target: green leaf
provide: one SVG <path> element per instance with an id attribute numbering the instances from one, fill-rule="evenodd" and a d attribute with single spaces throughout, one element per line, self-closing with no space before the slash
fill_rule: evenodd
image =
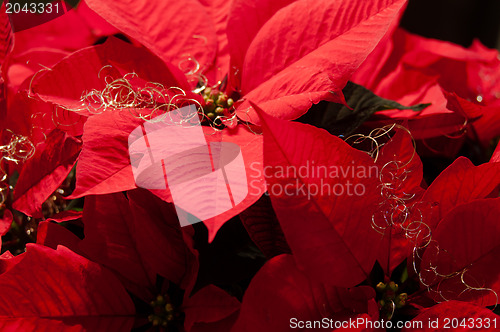
<path id="1" fill-rule="evenodd" d="M 419 104 L 411 106 L 404 106 L 394 101 L 382 98 L 362 86 L 349 81 L 342 91 L 345 97 L 346 102 L 352 109 L 344 105 L 335 103 L 323 102 L 313 106 L 308 112 L 296 120 L 296 121 L 313 125 L 317 127 L 325 129 L 334 135 L 341 136 L 351 135 L 357 128 L 367 120 L 376 112 L 384 110 L 393 109 L 405 110 L 410 109 L 418 113 L 431 104 Z"/>

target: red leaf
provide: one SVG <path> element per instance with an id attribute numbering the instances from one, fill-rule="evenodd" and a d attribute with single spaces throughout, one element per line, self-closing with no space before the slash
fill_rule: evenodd
<path id="1" fill-rule="evenodd" d="M 66 228 L 62 226 L 52 222 L 48 221 L 43 221 L 38 224 L 37 230 L 37 239 L 36 243 L 56 250 L 58 246 L 61 245 L 67 248 L 80 255 L 82 255 L 79 249 L 79 245 L 81 241 L 78 237 Z"/>
<path id="2" fill-rule="evenodd" d="M 77 167 L 77 178 L 76 187 L 71 197 L 79 197 L 91 194 L 102 194 L 128 190 L 136 187 L 129 156 L 129 134 L 145 121 L 136 117 L 128 110 L 119 111 L 115 110 L 92 116 L 87 121 L 84 128 L 83 146 Z M 233 129 L 227 128 L 223 130 L 214 132 L 213 128 L 203 126 L 207 143 L 216 142 L 228 142 L 236 144 L 240 148 L 246 173 L 247 195 L 240 203 L 227 211 L 209 219 L 203 220 L 209 230 L 209 241 L 214 238 L 219 228 L 228 220 L 244 210 L 258 199 L 265 190 L 262 168 L 262 136 L 254 134 L 244 126 L 240 125 Z M 151 190 L 158 196 L 170 203 L 172 199 L 169 190 Z M 208 197 L 209 201 L 200 203 L 213 204 L 212 199 Z"/>
<path id="3" fill-rule="evenodd" d="M 244 296 L 238 320 L 231 331 L 238 332 L 248 332 L 252 331 L 271 332 L 290 331 L 292 318 L 302 321 L 315 320 L 320 320 L 324 318 L 344 320 L 354 316 L 354 313 L 372 312 L 375 294 L 374 290 L 365 286 L 349 289 L 342 289 L 315 282 L 308 278 L 296 265 L 292 255 L 280 255 L 269 260 L 253 278 Z"/>
<path id="4" fill-rule="evenodd" d="M 490 140 L 495 139 L 500 131 L 500 102 L 496 102 L 489 105 L 478 105 L 477 107 L 482 117 L 471 124 L 477 137 L 473 136 L 473 140 L 479 138 L 480 142 L 485 146 L 489 145 Z"/>
<path id="5" fill-rule="evenodd" d="M 55 331 L 62 332 L 87 332 L 98 331 L 117 332 L 130 331 L 133 327 L 134 321 L 134 317 L 88 317 L 72 319 L 51 319 L 27 317 L 29 318 L 0 318 L 0 330 L 6 332 L 16 332 L 20 331 L 27 332 L 51 332 Z"/>
<path id="6" fill-rule="evenodd" d="M 186 316 L 184 324 L 186 331 L 190 331 L 196 323 L 215 323 L 228 317 L 239 310 L 240 306 L 240 302 L 235 298 L 226 293 L 226 292 L 215 286 L 210 285 L 200 290 L 183 302 L 183 311 Z"/>
<path id="7" fill-rule="evenodd" d="M 10 228 L 11 224 L 12 224 L 13 218 L 12 212 L 8 209 L 2 209 L 0 212 L 1 217 L 0 220 L 0 236 L 2 236 L 6 234 Z"/>
<path id="8" fill-rule="evenodd" d="M 46 48 L 36 48 L 18 51 L 21 47 L 17 47 L 11 55 L 10 55 L 6 64 L 6 80 L 8 83 L 9 97 L 15 98 L 15 95 L 21 88 L 28 89 L 33 75 L 39 72 L 43 72 L 45 67 L 52 67 L 70 53 L 66 51 L 58 49 Z"/>
<path id="9" fill-rule="evenodd" d="M 128 138 L 130 133 L 144 121 L 136 117 L 127 110 L 113 110 L 90 117 L 84 125 L 83 146 L 76 169 L 76 187 L 70 197 L 73 198 L 96 194 L 103 194 L 123 191 L 136 188 L 135 182 L 129 158 L 128 145 Z"/>
<path id="10" fill-rule="evenodd" d="M 249 234 L 252 240 L 267 257 L 271 258 L 280 254 L 291 253 L 291 252 L 272 206 L 268 195 L 264 194 L 258 201 L 244 211 L 240 213 L 240 218 L 245 228 Z"/>
<path id="11" fill-rule="evenodd" d="M 148 82 L 161 83 L 165 88 L 178 87 L 186 91 L 190 91 L 183 74 L 177 69 L 165 63 L 145 49 L 140 47 L 135 47 L 116 38 L 109 38 L 104 44 L 89 47 L 73 53 L 61 61 L 50 70 L 39 74 L 33 80 L 31 87 L 33 92 L 43 100 L 64 106 L 70 109 L 80 110 L 86 106 L 81 100 L 82 94 L 95 89 L 101 92 L 106 86 L 105 76 L 110 74 L 102 68 L 112 65 L 111 72 L 114 80 L 120 78 L 127 74 L 135 72 L 143 85 Z"/>
<path id="12" fill-rule="evenodd" d="M 356 83 L 361 84 L 383 97 L 403 103 L 431 102 L 433 104 L 421 113 L 385 111 L 380 113 L 393 119 L 410 118 L 410 128 L 416 139 L 422 139 L 451 134 L 463 129 L 466 116 L 457 111 L 457 106 L 461 107 L 470 104 L 463 109 L 483 116 L 472 125 L 483 144 L 498 133 L 498 111 L 497 94 L 500 90 L 498 75 L 500 67 L 500 62 L 497 58 L 498 51 L 487 49 L 478 43 L 467 49 L 453 43 L 430 39 L 409 33 L 401 29 L 397 29 L 389 41 L 378 46 L 372 59 L 355 78 Z M 481 103 L 475 105 L 459 99 L 455 104 L 449 103 L 448 107 L 456 112 L 447 112 L 446 101 L 440 93 L 441 87 L 467 100 Z M 470 124 L 472 114 L 466 114 Z M 379 61 L 380 55 L 384 61 Z"/>
<path id="13" fill-rule="evenodd" d="M 81 146 L 81 141 L 69 136 L 57 129 L 49 134 L 45 142 L 38 145 L 34 156 L 25 163 L 19 176 L 14 192 L 14 200 L 13 207 L 18 210 L 30 216 L 41 216 L 41 207 L 43 202 L 60 186 L 71 170 L 78 156 Z"/>
<path id="14" fill-rule="evenodd" d="M 500 189 L 500 164 L 496 163 L 486 163 L 479 166 L 474 166 L 466 157 L 459 157 L 434 180 L 422 197 L 422 201 L 426 202 L 433 205 L 432 212 L 430 211 L 425 215 L 429 217 L 427 223 L 433 230 L 441 219 L 452 209 L 458 206 L 472 201 L 476 199 L 491 197 L 497 197 Z"/>
<path id="15" fill-rule="evenodd" d="M 500 199 L 490 199 L 478 200 L 459 206 L 451 211 L 441 222 L 433 234 L 432 241 L 426 250 L 422 259 L 420 276 L 423 283 L 430 286 L 431 291 L 428 295 L 438 301 L 453 299 L 473 302 L 484 306 L 497 304 L 500 291 L 500 266 L 496 263 L 500 256 L 500 225 L 497 220 L 500 212 Z"/>
<path id="16" fill-rule="evenodd" d="M 409 332 L 414 331 L 428 331 L 426 332 L 437 331 L 451 330 L 458 331 L 468 331 L 472 330 L 496 328 L 500 317 L 490 310 L 468 303 L 456 301 L 448 301 L 436 305 L 430 308 L 416 317 L 412 320 L 412 326 L 422 326 L 417 328 L 405 328 L 401 331 Z M 461 326 L 464 322 L 466 327 Z"/>
<path id="17" fill-rule="evenodd" d="M 59 212 L 53 215 L 48 219 L 46 220 L 51 221 L 53 221 L 57 223 L 59 223 L 81 219 L 82 215 L 82 211 L 67 210 Z"/>
<path id="18" fill-rule="evenodd" d="M 399 177 L 400 181 L 393 186 L 395 194 L 403 195 L 411 192 L 419 188 L 421 184 L 423 176 L 423 165 L 415 149 L 413 138 L 407 130 L 395 127 L 396 133 L 381 149 L 377 157 L 377 163 L 383 172 L 384 167 Z M 392 180 L 383 177 L 382 179 L 386 181 Z M 394 165 L 396 167 L 390 167 Z"/>
<path id="19" fill-rule="evenodd" d="M 56 250 L 37 245 L 27 244 L 27 251 L 16 265 L 6 272 L 0 275 L 0 316 L 8 316 L 13 318 L 32 317 L 42 317 L 46 318 L 55 317 L 109 316 L 125 316 L 134 314 L 134 306 L 124 288 L 112 273 L 61 246 Z"/>
<path id="20" fill-rule="evenodd" d="M 371 218 L 380 199 L 378 172 L 374 177 L 371 172 L 378 169 L 366 153 L 356 150 L 340 139 L 323 130 L 307 125 L 275 119 L 265 114 L 254 105 L 260 116 L 264 133 L 264 169 L 272 202 L 288 243 L 298 263 L 299 268 L 309 275 L 320 280 L 337 286 L 352 287 L 366 278 L 372 269 L 381 237 L 371 226 Z"/>
<path id="21" fill-rule="evenodd" d="M 193 327 L 190 332 L 225 332 L 225 331 L 229 332 L 234 325 L 238 316 L 238 312 L 236 312 L 224 319 L 214 323 L 196 323 Z"/>
<path id="22" fill-rule="evenodd" d="M 5 93 L 4 80 L 6 76 L 5 69 L 4 61 L 8 54 L 12 51 L 13 45 L 13 36 L 14 36 L 8 15 L 6 13 L 6 8 L 3 1 L 0 6 L 0 71 L 0 119 L 4 120 L 5 112 Z"/>
<path id="23" fill-rule="evenodd" d="M 85 200 L 83 217 L 85 237 L 79 246 L 84 256 L 116 272 L 123 285 L 137 296 L 147 301 L 151 299 L 156 275 L 151 271 L 150 267 L 144 264 L 138 251 L 135 236 L 134 223 L 128 201 L 123 193 L 93 196 L 87 196 Z"/>
<path id="24" fill-rule="evenodd" d="M 364 1 L 330 1 L 326 0 L 318 1 L 303 0 L 292 3 L 280 10 L 265 23 L 256 35 L 248 49 L 242 69 L 242 91 L 246 98 L 258 104 L 275 117 L 294 120 L 304 113 L 314 103 L 324 100 L 343 102 L 342 89 L 350 77 L 383 36 L 405 2 L 404 0 Z M 249 103 L 245 103 L 238 108 L 238 115 L 245 120 L 258 121 L 257 116 L 252 112 Z M 321 20 L 316 17 L 318 12 L 323 13 Z"/>
<path id="25" fill-rule="evenodd" d="M 500 162 L 500 140 L 496 148 L 491 157 L 490 162 L 491 163 L 496 162 Z"/>
<path id="26" fill-rule="evenodd" d="M 8 271 L 18 263 L 23 257 L 22 255 L 14 256 L 9 252 L 11 251 L 7 251 L 0 255 L 0 275 Z"/>
<path id="27" fill-rule="evenodd" d="M 263 150 L 262 135 L 255 134 L 244 125 L 239 125 L 232 129 L 228 128 L 214 133 L 211 128 L 205 127 L 205 136 L 208 143 L 213 142 L 228 142 L 236 144 L 240 149 L 245 167 L 247 190 L 247 195 L 242 201 L 231 209 L 215 217 L 203 221 L 207 227 L 209 232 L 208 237 L 210 243 L 215 237 L 217 232 L 225 222 L 245 210 L 259 199 L 265 191 L 266 184 L 265 184 L 263 168 Z"/>
<path id="28" fill-rule="evenodd" d="M 210 15 L 211 20 L 214 27 L 214 31 L 217 38 L 217 53 L 213 64 L 204 74 L 207 78 L 209 83 L 215 83 L 223 80 L 224 76 L 229 73 L 229 68 L 230 58 L 228 40 L 226 33 L 231 30 L 226 28 L 229 15 L 229 9 L 232 4 L 232 1 L 220 0 L 199 0 L 202 5 L 205 6 L 206 10 Z"/>
<path id="29" fill-rule="evenodd" d="M 152 270 L 184 289 L 190 289 L 196 280 L 198 270 L 197 251 L 193 249 L 192 231 L 191 225 L 181 229 L 174 206 L 163 201 L 143 188 L 128 192 L 129 202 L 134 222 L 133 228 L 131 228 L 132 235 L 136 242 L 137 248 L 143 262 L 152 268 Z"/>
<path id="30" fill-rule="evenodd" d="M 206 9 L 196 0 L 177 1 L 165 0 L 131 0 L 116 2 L 104 2 L 96 0 L 86 0 L 89 7 L 118 29 L 140 42 L 163 60 L 177 64 L 191 56 L 199 63 L 202 69 L 209 67 L 214 60 L 217 49 L 217 40 L 213 26 Z"/>
<path id="31" fill-rule="evenodd" d="M 13 35 L 11 24 L 8 16 L 6 13 L 6 6 L 2 2 L 0 9 L 0 41 L 1 39 L 0 46 L 0 65 L 2 65 L 7 55 L 9 54 L 13 47 L 13 39 L 14 33 Z"/>
<path id="32" fill-rule="evenodd" d="M 11 211 L 8 209 L 0 208 L 0 250 L 2 246 L 2 243 L 1 236 L 5 235 L 9 230 L 11 226 L 13 220 L 13 216 Z"/>
<path id="33" fill-rule="evenodd" d="M 374 118 L 383 121 L 389 118 L 386 122 L 391 124 L 397 121 L 405 120 L 408 121 L 408 126 L 412 134 L 415 139 L 423 139 L 455 133 L 463 129 L 466 117 L 459 111 L 454 112 L 446 109 L 447 102 L 442 89 L 437 82 L 438 76 L 429 76 L 419 70 L 408 68 L 403 64 L 399 64 L 395 70 L 387 75 L 374 91 L 382 97 L 397 101 L 403 104 L 431 103 L 431 105 L 422 111 L 417 113 L 411 110 L 389 110 L 378 112 Z"/>
<path id="34" fill-rule="evenodd" d="M 455 93 L 443 90 L 444 95 L 447 100 L 447 108 L 456 112 L 462 115 L 466 119 L 471 122 L 476 119 L 482 117 L 481 110 L 482 107 L 465 99 L 462 98 Z"/>
<path id="35" fill-rule="evenodd" d="M 241 73 L 246 53 L 252 41 L 258 32 L 267 21 L 280 9 L 297 0 L 277 0 L 273 1 L 265 0 L 257 0 L 250 2 L 243 0 L 236 0 L 231 2 L 229 17 L 227 23 L 227 37 L 229 41 L 229 49 L 231 57 L 231 84 L 234 84 L 233 88 L 239 89 L 241 82 Z"/>
<path id="36" fill-rule="evenodd" d="M 213 240 L 221 226 L 228 220 L 242 212 L 260 198 L 265 191 L 265 182 L 262 168 L 263 164 L 262 135 L 255 134 L 247 127 L 243 125 L 239 125 L 234 128 L 226 128 L 215 132 L 211 127 L 202 126 L 205 135 L 205 139 L 208 144 L 213 143 L 233 143 L 239 147 L 245 168 L 246 178 L 246 183 L 243 181 L 237 181 L 231 182 L 231 189 L 233 193 L 237 193 L 246 194 L 242 201 L 226 211 L 208 219 L 204 219 L 203 222 L 208 229 L 209 243 Z M 213 209 L 215 201 L 211 195 L 192 195 L 189 191 L 185 194 L 196 198 L 198 206 L 207 207 L 207 210 Z M 173 199 L 169 190 L 152 190 L 153 193 L 167 202 L 172 202 Z M 213 192 L 212 182 L 206 183 L 200 182 L 196 190 L 209 192 Z M 182 209 L 185 207 L 175 202 L 178 208 Z M 237 169 L 243 173 L 243 170 Z"/>
<path id="37" fill-rule="evenodd" d="M 421 190 L 420 186 L 423 176 L 422 163 L 414 148 L 411 135 L 403 129 L 397 129 L 396 134 L 381 149 L 377 158 L 377 164 L 380 170 L 379 174 L 380 184 L 384 183 L 387 189 L 382 190 L 383 200 L 373 221 L 383 235 L 383 239 L 377 259 L 388 276 L 410 253 L 416 239 L 414 222 L 416 218 L 420 217 L 418 200 L 421 196 Z M 407 233 L 407 229 L 413 230 Z M 415 209 L 412 204 L 416 204 Z"/>

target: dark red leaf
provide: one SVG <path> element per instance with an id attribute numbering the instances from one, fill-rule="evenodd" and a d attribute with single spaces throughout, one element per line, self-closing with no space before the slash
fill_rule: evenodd
<path id="1" fill-rule="evenodd" d="M 0 250 L 2 246 L 2 243 L 1 236 L 5 235 L 9 230 L 11 226 L 13 220 L 13 216 L 11 211 L 9 209 L 1 208 L 0 211 Z"/>
<path id="2" fill-rule="evenodd" d="M 231 331 L 236 332 L 248 332 L 252 331 L 273 332 L 290 331 L 292 318 L 302 321 L 327 319 L 340 320 L 347 320 L 351 317 L 355 319 L 356 314 L 367 313 L 373 314 L 378 318 L 376 307 L 374 300 L 375 294 L 374 290 L 365 286 L 348 289 L 338 288 L 312 281 L 297 267 L 292 255 L 281 255 L 273 258 L 266 263 L 252 280 L 244 296 L 238 320 Z"/>
<path id="3" fill-rule="evenodd" d="M 123 193 L 89 196 L 85 198 L 83 218 L 85 237 L 79 246 L 84 256 L 114 271 L 122 281 L 123 285 L 137 296 L 147 301 L 152 298 L 152 292 L 157 275 L 152 271 L 150 266 L 145 265 L 138 251 L 135 235 L 134 223 L 128 201 Z"/>
<path id="4" fill-rule="evenodd" d="M 72 251 L 82 256 L 79 246 L 81 241 L 78 237 L 66 228 L 62 226 L 52 222 L 48 221 L 43 221 L 38 224 L 37 230 L 37 239 L 36 243 L 56 250 L 58 246 L 61 245 L 68 248 Z"/>
<path id="5" fill-rule="evenodd" d="M 9 54 L 13 47 L 13 37 L 14 35 L 12 31 L 11 23 L 7 14 L 6 13 L 6 7 L 4 3 L 2 3 L 0 9 L 0 41 L 1 39 L 0 46 L 0 65 L 2 65 L 7 55 Z"/>
<path id="6" fill-rule="evenodd" d="M 265 193 L 258 201 L 244 211 L 240 213 L 240 218 L 245 228 L 253 241 L 265 255 L 269 258 L 282 254 L 291 252 L 272 206 L 269 196 Z"/>
<path id="7" fill-rule="evenodd" d="M 273 205 L 288 243 L 300 269 L 312 277 L 337 286 L 352 287 L 366 278 L 373 267 L 381 237 L 371 226 L 371 218 L 380 200 L 380 191 L 378 187 L 378 168 L 366 153 L 356 150 L 337 137 L 329 134 L 324 130 L 307 125 L 275 119 L 265 114 L 254 105 L 260 116 L 264 133 L 264 170 Z"/>
<path id="8" fill-rule="evenodd" d="M 25 163 L 19 176 L 14 192 L 14 200 L 13 207 L 18 210 L 30 216 L 41 217 L 41 208 L 42 204 L 61 184 L 67 176 L 75 163 L 81 148 L 81 141 L 67 135 L 62 131 L 56 129 L 49 134 L 45 142 L 37 145 L 35 155 Z"/>
<path id="9" fill-rule="evenodd" d="M 183 302 L 183 312 L 185 313 L 186 317 L 184 324 L 186 331 L 190 331 L 196 323 L 215 323 L 224 319 L 230 316 L 239 310 L 240 306 L 240 302 L 235 298 L 226 293 L 226 292 L 215 286 L 210 285 L 200 290 Z"/>
<path id="10" fill-rule="evenodd" d="M 432 211 L 425 213 L 428 219 L 427 223 L 433 230 L 441 219 L 445 217 L 450 210 L 458 206 L 472 201 L 478 199 L 489 197 L 497 197 L 499 191 L 500 179 L 500 163 L 486 163 L 479 166 L 474 166 L 467 158 L 459 157 L 434 180 L 422 197 L 422 201 L 432 205 Z"/>
<path id="11" fill-rule="evenodd" d="M 500 225 L 497 220 L 500 212 L 500 198 L 492 199 L 476 200 L 458 207 L 450 211 L 432 234 L 432 241 L 427 248 L 422 259 L 420 278 L 425 285 L 429 285 L 430 291 L 428 295 L 438 301 L 454 299 L 472 302 L 485 306 L 497 304 L 500 291 L 500 266 L 496 263 L 500 256 Z"/>
<path id="12" fill-rule="evenodd" d="M 197 252 L 193 247 L 193 230 L 191 226 L 181 228 L 173 204 L 166 203 L 145 189 L 137 189 L 127 193 L 134 223 L 130 230 L 132 237 L 136 242 L 137 250 L 144 264 L 150 267 L 156 273 L 185 289 L 192 287 L 195 281 L 198 270 Z"/>
<path id="13" fill-rule="evenodd" d="M 135 311 L 133 303 L 123 287 L 111 272 L 61 246 L 56 250 L 38 245 L 28 244 L 26 252 L 14 267 L 0 275 L 0 316 L 13 318 L 32 317 L 42 317 L 46 318 L 55 317 L 109 316 L 122 316 L 133 315 Z"/>
<path id="14" fill-rule="evenodd" d="M 27 332 L 51 332 L 55 331 L 62 332 L 92 332 L 97 331 L 118 332 L 129 331 L 132 329 L 134 322 L 134 317 L 88 317 L 72 319 L 56 319 L 36 318 L 31 317 L 27 318 L 0 318 L 0 330 L 7 332 L 16 332 L 20 331 Z"/>

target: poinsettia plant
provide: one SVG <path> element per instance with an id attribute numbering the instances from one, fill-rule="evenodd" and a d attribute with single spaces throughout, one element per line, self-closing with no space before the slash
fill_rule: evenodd
<path id="1" fill-rule="evenodd" d="M 398 25 L 406 7 L 406 0 L 304 0 L 210 1 L 200 0 L 108 1 L 82 0 L 61 15 L 39 16 L 40 25 L 28 25 L 13 1 L 2 4 L 0 15 L 1 46 L 0 143 L 0 324 L 2 331 L 74 330 L 83 331 L 270 331 L 351 329 L 363 331 L 390 330 L 493 329 L 497 327 L 500 279 L 497 263 L 500 252 L 500 170 L 499 139 L 500 56 L 477 41 L 467 48 L 409 33 Z"/>

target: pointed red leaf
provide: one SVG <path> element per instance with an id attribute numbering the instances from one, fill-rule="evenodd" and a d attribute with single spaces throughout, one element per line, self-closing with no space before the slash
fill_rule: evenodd
<path id="1" fill-rule="evenodd" d="M 422 197 L 422 201 L 427 203 L 433 205 L 432 212 L 425 213 L 428 217 L 427 223 L 433 230 L 441 219 L 453 208 L 472 201 L 478 199 L 489 197 L 497 197 L 500 189 L 500 163 L 486 163 L 475 167 L 466 157 L 459 157 L 434 180 Z"/>
<path id="2" fill-rule="evenodd" d="M 209 127 L 204 128 L 206 139 L 208 143 L 215 142 L 228 142 L 236 144 L 240 148 L 245 168 L 247 188 L 235 188 L 231 187 L 232 191 L 239 190 L 242 192 L 247 192 L 247 194 L 241 202 L 227 211 L 217 216 L 203 221 L 207 227 L 209 232 L 208 236 L 209 243 L 214 239 L 218 231 L 226 221 L 237 215 L 246 209 L 258 200 L 265 191 L 266 184 L 265 184 L 263 168 L 263 140 L 262 135 L 256 134 L 245 126 L 240 124 L 234 128 L 225 128 L 224 130 L 215 132 Z"/>
<path id="3" fill-rule="evenodd" d="M 211 20 L 214 27 L 215 34 L 217 38 L 217 53 L 213 64 L 206 72 L 204 69 L 204 74 L 207 78 L 209 83 L 215 83 L 222 80 L 229 71 L 230 53 L 228 42 L 228 38 L 226 34 L 231 29 L 227 29 L 227 24 L 229 16 L 229 13 L 232 2 L 224 0 L 199 0 L 202 5 L 205 6 L 206 10 L 210 15 Z"/>
<path id="4" fill-rule="evenodd" d="M 0 9 L 0 65 L 2 65 L 7 55 L 9 54 L 13 47 L 13 37 L 14 35 L 12 31 L 11 23 L 7 14 L 6 13 L 6 5 L 2 2 Z"/>
<path id="5" fill-rule="evenodd" d="M 244 211 L 240 213 L 240 218 L 244 226 L 252 240 L 267 257 L 271 258 L 278 255 L 291 252 L 271 203 L 269 196 L 264 194 L 258 201 Z"/>
<path id="6" fill-rule="evenodd" d="M 183 74 L 177 69 L 167 64 L 144 48 L 133 46 L 116 38 L 111 37 L 103 44 L 86 48 L 73 53 L 59 62 L 50 70 L 44 71 L 35 77 L 31 85 L 32 91 L 42 99 L 72 109 L 79 110 L 87 107 L 81 100 L 82 94 L 88 93 L 94 89 L 101 91 L 106 87 L 105 75 L 110 75 L 110 69 L 113 79 L 118 79 L 127 74 L 136 73 L 141 84 L 144 85 L 148 82 L 161 83 L 165 88 L 178 87 L 186 91 L 190 91 Z M 112 66 L 112 68 L 103 68 L 107 66 Z"/>
<path id="7" fill-rule="evenodd" d="M 197 251 L 193 249 L 192 231 L 191 225 L 181 229 L 173 204 L 166 203 L 145 189 L 137 189 L 127 193 L 134 224 L 131 228 L 133 238 L 136 242 L 137 250 L 143 262 L 152 268 L 154 272 L 185 289 L 191 287 L 196 280 L 198 270 Z"/>
<path id="8" fill-rule="evenodd" d="M 240 309 L 240 302 L 235 298 L 219 288 L 213 285 L 209 285 L 200 290 L 183 302 L 183 312 L 185 313 L 186 317 L 184 324 L 186 331 L 190 331 L 193 326 L 197 323 L 215 323 L 228 317 Z"/>
<path id="9" fill-rule="evenodd" d="M 244 176 L 242 166 L 245 168 L 246 181 L 230 181 L 232 193 L 237 193 L 246 194 L 240 203 L 233 205 L 227 210 L 213 217 L 202 220 L 209 232 L 208 237 L 209 243 L 214 239 L 218 231 L 226 221 L 239 214 L 259 199 L 265 191 L 265 186 L 264 173 L 262 169 L 263 165 L 262 135 L 254 133 L 251 129 L 244 125 L 238 125 L 234 128 L 227 128 L 215 131 L 212 127 L 202 126 L 207 144 L 216 143 L 232 143 L 238 146 L 243 162 L 236 169 L 239 176 Z M 208 209 L 213 209 L 215 201 L 211 195 L 192 195 L 192 197 L 196 197 L 197 204 Z M 167 202 L 172 202 L 173 198 L 169 190 L 152 190 L 153 193 Z M 200 181 L 196 190 L 213 192 L 213 182 L 204 183 Z M 174 201 L 181 209 L 185 207 Z M 188 191 L 185 195 L 191 195 Z M 188 167 L 185 171 L 189 171 Z"/>
<path id="10" fill-rule="evenodd" d="M 106 2 L 95 0 L 86 0 L 88 6 L 112 25 L 141 43 L 161 58 L 176 65 L 190 57 L 194 58 L 200 65 L 203 70 L 209 67 L 214 60 L 217 49 L 217 40 L 213 25 L 205 8 L 196 0 L 175 1 L 169 0 L 130 0 L 115 2 Z"/>
<path id="11" fill-rule="evenodd" d="M 432 236 L 432 241 L 426 250 L 422 260 L 420 277 L 423 283 L 430 286 L 429 296 L 438 301 L 453 299 L 473 302 L 484 306 L 497 304 L 500 291 L 500 266 L 496 263 L 500 256 L 500 225 L 497 218 L 500 213 L 500 199 L 490 199 L 478 200 L 459 206 L 451 211 L 441 222 Z"/>
<path id="12" fill-rule="evenodd" d="M 11 211 L 7 209 L 4 208 L 0 210 L 0 251 L 2 247 L 2 243 L 1 236 L 5 235 L 9 230 L 11 226 L 13 220 L 13 216 Z"/>
<path id="13" fill-rule="evenodd" d="M 244 296 L 238 320 L 231 331 L 236 332 L 248 332 L 252 331 L 271 332 L 280 332 L 290 331 L 293 317 L 299 321 L 320 320 L 325 317 L 334 320 L 348 320 L 351 316 L 354 320 L 355 314 L 368 313 L 378 315 L 377 310 L 373 310 L 376 305 L 373 300 L 375 296 L 374 290 L 365 286 L 348 289 L 338 288 L 312 281 L 297 267 L 292 255 L 281 255 L 273 258 L 266 263 L 252 280 Z"/>
<path id="14" fill-rule="evenodd" d="M 323 282 L 345 287 L 352 287 L 366 278 L 373 266 L 381 236 L 372 228 L 371 218 L 380 200 L 380 191 L 378 187 L 378 168 L 367 154 L 350 147 L 347 143 L 323 130 L 312 126 L 275 119 L 260 111 L 256 105 L 252 106 L 259 111 L 264 133 L 264 170 L 273 205 L 288 243 L 298 263 L 299 268 L 309 275 Z"/>
<path id="15" fill-rule="evenodd" d="M 128 201 L 123 193 L 89 196 L 85 198 L 83 218 L 85 237 L 79 246 L 84 256 L 116 272 L 125 287 L 139 297 L 146 301 L 151 299 L 151 292 L 154 287 L 156 275 L 151 271 L 150 267 L 144 264 L 138 251 L 133 226 L 133 219 Z"/>
<path id="16" fill-rule="evenodd" d="M 2 2 L 0 5 L 0 119 L 3 120 L 6 114 L 5 113 L 6 100 L 5 99 L 5 82 L 4 82 L 6 75 L 4 62 L 8 54 L 12 51 L 13 45 L 13 36 L 14 36 L 9 18 L 7 14 L 5 5 L 2 0 Z"/>
<path id="17" fill-rule="evenodd" d="M 28 244 L 27 251 L 16 265 L 6 272 L 0 275 L 0 316 L 16 318 L 27 317 L 65 317 L 133 315 L 135 310 L 132 301 L 121 284 L 110 271 L 104 269 L 100 266 L 76 254 L 64 247 L 60 247 L 56 250 L 41 246 Z"/>
<path id="18" fill-rule="evenodd" d="M 383 36 L 406 1 L 403 0 L 365 1 L 325 0 L 319 1 L 301 0 L 286 6 L 265 23 L 256 35 L 247 52 L 242 69 L 242 91 L 246 98 L 261 105 L 263 109 L 278 118 L 295 119 L 304 113 L 314 103 L 324 100 L 343 102 L 341 91 L 350 77 Z M 238 108 L 238 115 L 245 120 L 258 121 L 257 116 L 252 112 L 249 103 L 245 103 Z M 317 19 L 317 13 L 322 13 L 321 19 Z"/>
<path id="19" fill-rule="evenodd" d="M 135 182 L 129 158 L 128 145 L 128 138 L 130 133 L 144 121 L 136 117 L 128 110 L 119 111 L 113 110 L 90 117 L 84 125 L 83 146 L 76 169 L 76 187 L 71 196 L 73 198 L 96 194 L 102 194 L 118 192 L 136 188 Z"/>
<path id="20" fill-rule="evenodd" d="M 48 136 L 45 142 L 38 145 L 34 156 L 25 163 L 19 176 L 14 192 L 14 200 L 13 207 L 18 210 L 30 216 L 41 216 L 41 208 L 42 204 L 61 184 L 67 176 L 75 163 L 81 148 L 81 141 L 67 135 L 62 131 L 55 129 Z"/>
<path id="21" fill-rule="evenodd" d="M 258 32 L 267 21 L 280 9 L 297 0 L 258 0 L 250 2 L 243 0 L 236 0 L 231 3 L 230 13 L 227 23 L 227 37 L 229 41 L 229 49 L 231 57 L 231 83 L 235 89 L 241 88 L 241 71 L 248 48 Z"/>
<path id="22" fill-rule="evenodd" d="M 53 222 L 47 221 L 43 221 L 38 224 L 37 230 L 37 239 L 36 243 L 56 250 L 58 246 L 61 245 L 80 255 L 81 255 L 81 250 L 79 250 L 79 245 L 81 241 L 76 235 L 66 228 L 60 225 Z"/>
<path id="23" fill-rule="evenodd" d="M 417 331 L 422 332 L 426 332 L 450 330 L 456 331 L 487 330 L 492 330 L 497 329 L 498 323 L 500 316 L 494 314 L 491 310 L 465 302 L 455 301 L 447 301 L 436 305 L 428 309 L 413 319 L 411 324 L 416 328 L 405 328 L 401 331 L 408 332 Z"/>
<path id="24" fill-rule="evenodd" d="M 129 150 L 129 134 L 145 121 L 135 116 L 128 110 L 113 110 L 89 117 L 84 127 L 83 145 L 77 168 L 77 178 L 76 187 L 71 197 L 79 197 L 91 194 L 102 194 L 128 190 L 136 188 L 136 184 L 130 163 Z M 207 143 L 218 142 L 234 143 L 240 148 L 246 174 L 246 188 L 241 188 L 243 192 L 248 192 L 241 202 L 230 209 L 212 218 L 203 220 L 209 230 L 209 241 L 213 240 L 219 228 L 228 220 L 244 210 L 258 199 L 265 190 L 262 168 L 262 136 L 253 133 L 246 126 L 240 125 L 233 129 L 227 128 L 220 131 L 215 131 L 210 127 L 202 126 Z M 158 196 L 168 202 L 172 202 L 172 197 L 169 190 L 151 190 Z M 208 201 L 202 203 L 213 204 L 212 200 L 208 197 Z"/>

